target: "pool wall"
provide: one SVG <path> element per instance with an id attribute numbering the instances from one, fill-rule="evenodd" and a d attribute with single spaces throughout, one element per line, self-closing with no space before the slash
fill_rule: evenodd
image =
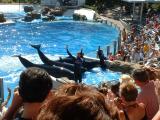
<path id="1" fill-rule="evenodd" d="M 124 27 L 121 23 L 122 22 L 118 21 L 104 17 L 101 16 L 101 20 L 99 22 L 107 24 L 107 25 L 112 26 L 112 27 L 117 29 L 119 33 L 118 38 L 117 40 L 114 40 L 112 44 L 106 46 L 106 50 L 103 51 L 106 51 L 108 57 L 108 54 L 111 52 L 115 55 L 118 50 L 120 50 L 121 46 L 121 34 Z"/>

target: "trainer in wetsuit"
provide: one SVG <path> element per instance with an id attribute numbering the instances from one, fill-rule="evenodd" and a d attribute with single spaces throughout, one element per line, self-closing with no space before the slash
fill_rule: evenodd
<path id="1" fill-rule="evenodd" d="M 80 84 L 82 81 L 82 75 L 81 68 L 83 64 L 83 58 L 81 57 L 81 53 L 77 53 L 77 57 L 74 64 L 74 69 L 75 81 L 77 84 L 78 80 Z"/>
<path id="2" fill-rule="evenodd" d="M 81 83 L 82 81 L 82 73 L 81 69 L 83 65 L 84 60 L 83 59 L 83 54 L 82 50 L 80 50 L 82 51 L 77 53 L 77 57 L 71 56 L 73 55 L 69 52 L 68 47 L 67 45 L 66 47 L 67 53 L 68 53 L 70 57 L 74 60 L 74 70 L 75 82 L 77 83 Z"/>
<path id="3" fill-rule="evenodd" d="M 105 65 L 105 61 L 103 61 L 107 59 L 106 58 L 104 55 L 103 50 L 100 49 L 100 46 L 98 47 L 97 56 L 100 60 L 100 65 L 103 66 Z"/>

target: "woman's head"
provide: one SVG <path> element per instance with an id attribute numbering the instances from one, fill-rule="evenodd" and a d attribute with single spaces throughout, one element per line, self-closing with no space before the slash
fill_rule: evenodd
<path id="1" fill-rule="evenodd" d="M 109 112 L 107 111 L 109 111 L 105 103 L 105 101 L 104 97 L 101 93 L 97 92 L 86 92 L 79 95 L 71 96 L 57 96 L 53 97 L 45 104 L 44 105 L 41 110 L 37 120 L 110 120 L 110 118 L 108 114 Z"/>
<path id="2" fill-rule="evenodd" d="M 71 96 L 83 93 L 83 92 L 97 90 L 92 87 L 90 87 L 84 84 L 80 84 L 70 83 L 69 84 L 65 84 L 59 87 L 57 91 L 56 90 L 56 95 L 66 95 Z"/>
<path id="3" fill-rule="evenodd" d="M 135 85 L 136 84 L 134 84 L 131 82 L 126 82 L 128 83 L 124 83 L 120 85 L 120 95 L 123 99 L 124 98 L 125 101 L 128 102 L 136 101 L 137 95 L 138 95 L 138 91 Z"/>
<path id="4" fill-rule="evenodd" d="M 145 70 L 147 69 L 141 68 L 133 70 L 132 74 L 133 78 L 135 81 L 140 81 L 138 82 L 144 83 L 149 81 L 149 76 L 147 71 Z"/>
<path id="5" fill-rule="evenodd" d="M 120 80 L 120 84 L 129 82 L 133 82 L 133 79 L 129 76 L 131 75 L 125 74 L 124 74 L 120 77 L 119 82 Z"/>

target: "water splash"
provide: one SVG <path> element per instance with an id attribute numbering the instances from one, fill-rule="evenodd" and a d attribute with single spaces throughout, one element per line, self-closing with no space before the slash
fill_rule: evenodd
<path id="1" fill-rule="evenodd" d="M 22 12 L 23 10 L 24 5 L 9 5 L 5 4 L 7 5 L 0 5 L 0 12 L 7 13 L 11 13 Z"/>
<path id="2" fill-rule="evenodd" d="M 94 11 L 90 9 L 82 8 L 83 9 L 75 10 L 74 12 L 75 14 L 84 15 L 87 17 L 87 20 L 92 21 L 93 21 L 94 15 L 95 15 L 95 11 Z"/>

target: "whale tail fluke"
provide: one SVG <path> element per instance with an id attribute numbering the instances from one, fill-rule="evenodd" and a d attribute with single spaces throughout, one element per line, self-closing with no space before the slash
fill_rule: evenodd
<path id="1" fill-rule="evenodd" d="M 59 57 L 59 61 L 62 62 L 63 62 L 63 61 L 62 57 Z"/>
<path id="2" fill-rule="evenodd" d="M 17 55 L 13 55 L 12 57 L 21 57 L 21 54 Z"/>
<path id="3" fill-rule="evenodd" d="M 41 46 L 40 44 L 36 45 L 30 44 L 30 46 L 34 48 L 39 50 Z"/>

